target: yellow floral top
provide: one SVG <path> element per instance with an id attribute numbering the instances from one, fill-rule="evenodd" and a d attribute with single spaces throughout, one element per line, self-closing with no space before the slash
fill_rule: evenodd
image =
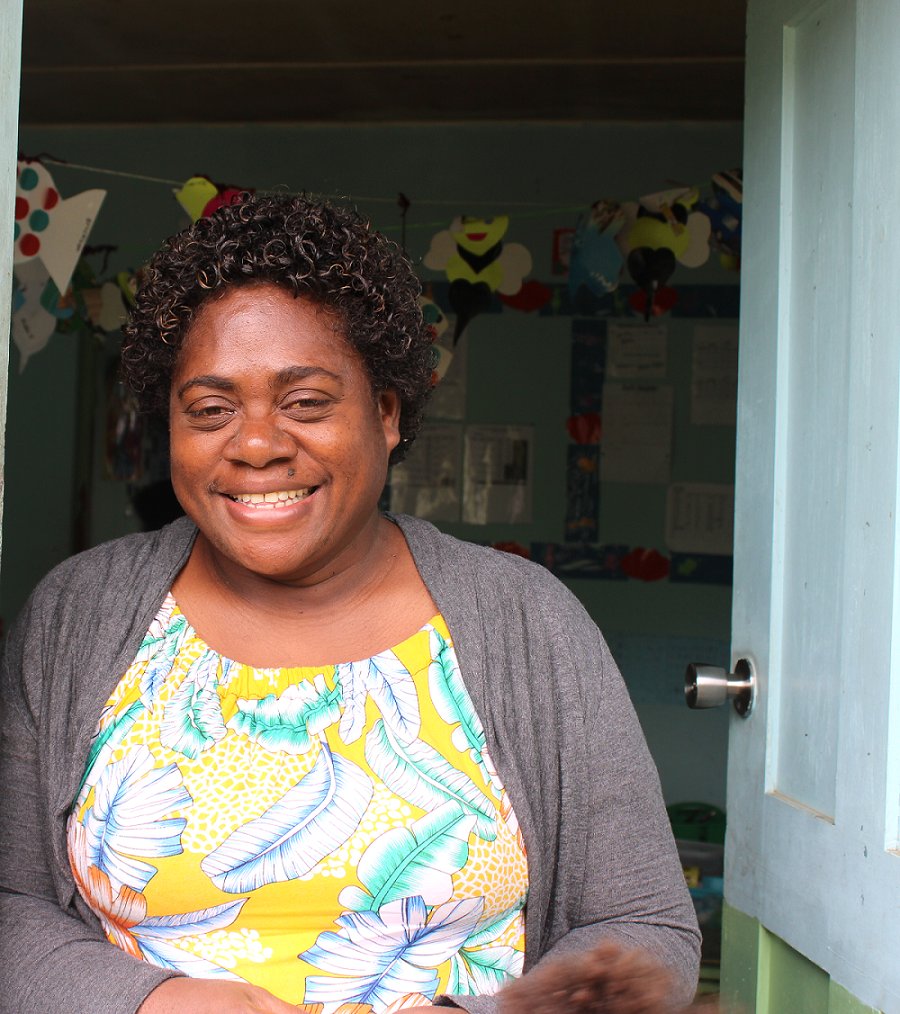
<path id="1" fill-rule="evenodd" d="M 309 668 L 260 669 L 225 659 L 199 639 L 170 594 L 102 713 L 68 825 L 70 861 L 80 892 L 100 920 L 110 941 L 136 957 L 195 976 L 247 980 L 311 1011 L 383 1014 L 430 1002 L 436 993 L 485 994 L 521 973 L 528 874 L 523 842 L 510 803 L 487 754 L 482 726 L 464 686 L 448 630 L 440 615 L 393 649 L 361 661 Z"/>

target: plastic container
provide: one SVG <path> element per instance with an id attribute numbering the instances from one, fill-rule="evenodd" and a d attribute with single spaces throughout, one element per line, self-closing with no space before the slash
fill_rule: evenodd
<path id="1" fill-rule="evenodd" d="M 712 804 L 697 802 L 685 802 L 671 805 L 667 809 L 674 835 L 676 839 L 719 843 L 724 845 L 726 818 L 724 811 Z"/>

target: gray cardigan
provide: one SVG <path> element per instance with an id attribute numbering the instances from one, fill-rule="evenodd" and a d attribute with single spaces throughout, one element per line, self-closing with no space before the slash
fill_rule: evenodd
<path id="1" fill-rule="evenodd" d="M 454 540 L 423 521 L 397 516 L 422 577 L 451 630 L 465 683 L 484 725 L 488 748 L 513 803 L 527 846 L 530 888 L 526 914 L 526 971 L 545 957 L 584 949 L 602 937 L 614 937 L 655 954 L 677 974 L 682 1000 L 690 1000 L 696 981 L 700 936 L 663 807 L 657 775 L 622 681 L 601 634 L 572 594 L 545 570 L 520 558 Z M 0 1010 L 13 1014 L 133 1014 L 152 989 L 172 973 L 135 959 L 107 942 L 96 919 L 76 891 L 66 853 L 66 821 L 101 709 L 126 668 L 191 548 L 196 530 L 185 518 L 158 532 L 125 537 L 61 563 L 41 582 L 8 637 L 2 671 L 3 728 L 0 845 Z M 454 998 L 471 1014 L 494 1014 L 497 1001 L 487 996 Z"/>

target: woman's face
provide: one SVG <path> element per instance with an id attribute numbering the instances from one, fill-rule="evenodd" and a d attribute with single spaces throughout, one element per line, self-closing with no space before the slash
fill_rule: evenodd
<path id="1" fill-rule="evenodd" d="M 399 441 L 399 399 L 393 391 L 375 397 L 362 360 L 342 336 L 334 314 L 268 283 L 232 289 L 203 305 L 188 330 L 176 364 L 170 397 L 172 483 L 182 506 L 221 557 L 250 572 L 286 582 L 311 583 L 360 559 L 377 529 L 377 502 L 386 478 L 388 456 Z"/>

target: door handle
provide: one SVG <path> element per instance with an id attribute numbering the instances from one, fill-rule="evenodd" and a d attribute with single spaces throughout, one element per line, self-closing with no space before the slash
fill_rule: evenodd
<path id="1" fill-rule="evenodd" d="M 736 663 L 734 673 L 730 674 L 724 668 L 705 664 L 689 663 L 686 670 L 684 691 L 687 707 L 694 709 L 705 709 L 721 706 L 730 698 L 737 713 L 744 718 L 749 716 L 755 702 L 757 680 L 753 665 L 749 659 L 741 658 Z"/>

